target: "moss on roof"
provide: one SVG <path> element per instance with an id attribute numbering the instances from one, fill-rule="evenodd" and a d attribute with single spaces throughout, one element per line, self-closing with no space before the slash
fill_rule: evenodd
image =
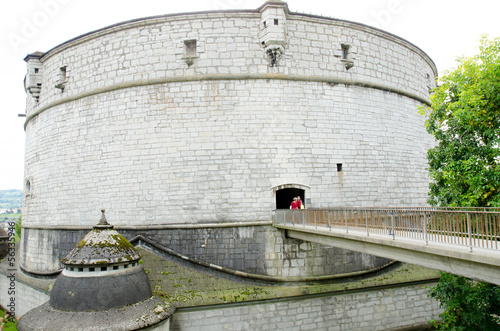
<path id="1" fill-rule="evenodd" d="M 267 283 L 255 281 L 225 274 L 221 272 L 204 270 L 196 266 L 191 266 L 181 261 L 176 261 L 162 257 L 143 247 L 137 247 L 143 257 L 143 266 L 148 274 L 153 292 L 155 294 L 163 297 L 177 307 L 189 307 L 218 304 L 282 298 L 295 296 L 369 289 L 369 288 L 402 284 L 410 282 L 432 282 L 439 278 L 438 272 L 433 270 L 409 264 L 399 263 L 373 274 L 360 277 L 327 281 L 303 283 Z"/>
<path id="2" fill-rule="evenodd" d="M 111 227 L 105 228 L 100 228 L 94 227 L 83 239 L 79 241 L 71 251 L 60 261 L 67 265 L 96 265 L 122 263 L 136 261 L 140 259 L 140 255 L 132 244 L 123 236 Z"/>

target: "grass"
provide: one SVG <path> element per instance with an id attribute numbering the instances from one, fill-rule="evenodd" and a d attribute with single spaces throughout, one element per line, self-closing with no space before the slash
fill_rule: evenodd
<path id="1" fill-rule="evenodd" d="M 9 322 L 8 321 L 5 325 L 4 323 L 4 331 L 17 331 L 17 326 L 16 328 L 17 321 L 15 323 Z M 4 319 L 5 315 L 5 313 L 1 308 L 0 310 L 0 317 Z"/>

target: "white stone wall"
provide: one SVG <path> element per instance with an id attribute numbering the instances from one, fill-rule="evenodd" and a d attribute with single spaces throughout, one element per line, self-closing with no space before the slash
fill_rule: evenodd
<path id="1" fill-rule="evenodd" d="M 349 22 L 287 13 L 284 52 L 278 67 L 270 68 L 260 38 L 263 28 L 261 19 L 273 16 L 265 11 L 251 11 L 169 15 L 121 24 L 76 38 L 49 51 L 41 58 L 42 88 L 39 103 L 28 95 L 26 131 L 25 178 L 30 184 L 23 201 L 23 225 L 45 227 L 92 226 L 99 217 L 99 209 L 104 207 L 114 225 L 140 225 L 269 220 L 275 207 L 274 188 L 280 185 L 299 186 L 306 189 L 310 209 L 334 206 L 385 206 L 424 205 L 427 195 L 426 152 L 433 142 L 424 130 L 424 119 L 417 115 L 416 107 L 427 99 L 436 69 L 427 55 L 410 43 L 387 33 Z M 196 40 L 197 51 L 191 65 L 185 62 L 185 40 Z M 341 44 L 349 44 L 353 66 L 347 71 L 341 57 Z M 61 66 L 66 68 L 67 81 L 63 91 L 55 86 L 59 81 Z M 337 172 L 336 163 L 343 163 L 343 172 Z"/>
<path id="2" fill-rule="evenodd" d="M 264 50 L 259 41 L 260 14 L 256 12 L 219 13 L 177 16 L 167 16 L 120 25 L 78 38 L 51 50 L 43 58 L 43 79 L 40 103 L 35 108 L 33 103 L 28 104 L 28 114 L 62 99 L 105 88 L 112 88 L 120 84 L 138 84 L 153 80 L 208 75 L 268 74 L 269 70 Z M 314 18 L 301 15 L 289 15 L 286 21 L 287 31 L 287 41 L 283 58 L 277 70 L 279 74 L 326 78 L 333 77 L 380 84 L 408 92 L 424 98 L 428 98 L 428 87 L 432 85 L 437 71 L 431 60 L 417 47 L 390 34 L 353 23 L 330 19 Z M 183 59 L 184 53 L 184 40 L 197 39 L 197 58 L 192 66 L 188 66 Z M 345 69 L 340 57 L 340 44 L 349 44 L 354 57 L 354 65 L 350 70 Z M 59 68 L 65 66 L 67 71 L 67 82 L 64 92 L 55 87 L 59 78 Z"/>
<path id="3" fill-rule="evenodd" d="M 344 330 L 396 330 L 406 328 L 427 326 L 427 322 L 433 318 L 437 319 L 441 311 L 436 300 L 427 297 L 426 285 L 414 285 L 400 288 L 389 288 L 356 293 L 320 296 L 306 299 L 301 298 L 248 305 L 237 305 L 192 311 L 178 309 L 171 318 L 170 329 L 186 331 L 236 330 L 319 330 L 339 331 Z"/>
<path id="4" fill-rule="evenodd" d="M 106 208 L 109 219 L 116 225 L 143 225 L 211 221 L 269 220 L 275 204 L 272 188 L 278 185 L 292 183 L 309 187 L 310 208 L 334 206 L 389 206 L 424 205 L 427 191 L 426 152 L 432 142 L 423 127 L 423 119 L 416 113 L 417 102 L 395 94 L 361 87 L 274 80 L 244 80 L 159 84 L 109 92 L 62 104 L 42 113 L 29 123 L 26 134 L 26 176 L 31 178 L 31 195 L 24 199 L 23 225 L 92 225 L 98 220 L 100 207 Z M 343 163 L 343 172 L 337 172 L 336 163 Z"/>
<path id="5" fill-rule="evenodd" d="M 44 303 L 49 300 L 49 294 L 43 292 L 21 282 L 14 277 L 12 278 L 14 282 L 13 286 L 11 286 L 11 280 L 5 274 L 0 274 L 0 304 L 10 310 L 9 304 L 11 303 L 11 298 L 14 298 L 14 302 L 15 312 L 17 316 L 21 316 L 30 310 Z M 12 290 L 8 291 L 11 287 L 15 293 L 9 294 Z M 20 272 L 16 270 L 16 274 Z"/>

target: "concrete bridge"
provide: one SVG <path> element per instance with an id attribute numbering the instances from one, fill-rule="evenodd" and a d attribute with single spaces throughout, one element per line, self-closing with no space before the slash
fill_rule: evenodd
<path id="1" fill-rule="evenodd" d="M 458 208 L 372 208 L 368 209 L 357 208 L 276 210 L 273 226 L 285 230 L 288 237 L 356 251 L 414 264 L 500 285 L 500 209 Z"/>

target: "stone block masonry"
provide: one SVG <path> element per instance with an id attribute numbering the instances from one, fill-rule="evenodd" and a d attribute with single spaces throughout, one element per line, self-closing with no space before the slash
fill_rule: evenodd
<path id="1" fill-rule="evenodd" d="M 427 194 L 426 152 L 433 142 L 415 108 L 428 102 L 429 88 L 433 86 L 436 69 L 431 59 L 414 44 L 388 33 L 352 22 L 290 12 L 286 3 L 269 1 L 257 10 L 166 15 L 129 21 L 89 33 L 57 46 L 45 53 L 34 53 L 27 56 L 27 103 L 23 226 L 21 264 L 31 271 L 42 273 L 56 270 L 66 242 L 75 242 L 71 229 L 91 228 L 103 207 L 116 227 L 148 228 L 158 242 L 172 245 L 182 252 L 233 268 L 290 276 L 330 273 L 329 267 L 321 267 L 322 260 L 337 270 L 336 260 L 358 260 L 347 253 L 317 254 L 303 245 L 275 242 L 272 232 L 256 232 L 256 239 L 238 229 L 210 230 L 218 247 L 199 243 L 201 231 L 185 230 L 188 225 L 269 222 L 284 190 L 300 190 L 308 208 L 347 206 L 424 206 Z M 194 239 L 179 244 L 175 236 Z M 370 267 L 369 257 L 357 261 Z M 238 243 L 244 243 L 245 249 L 237 252 Z"/>
<path id="2" fill-rule="evenodd" d="M 426 152 L 433 142 L 415 108 L 426 101 L 437 69 L 425 53 L 410 43 L 393 35 L 352 22 L 292 13 L 285 5 L 267 4 L 256 11 L 198 13 L 141 19 L 105 28 L 64 43 L 45 53 L 37 53 L 25 59 L 41 80 L 39 101 L 28 97 L 26 129 L 24 224 L 42 226 L 91 225 L 98 210 L 104 207 L 116 225 L 150 225 L 269 220 L 276 205 L 276 189 L 284 185 L 303 188 L 310 203 L 308 207 L 425 205 L 427 185 Z M 276 66 L 270 67 L 262 41 L 275 52 L 282 52 Z M 342 50 L 347 46 L 352 67 L 346 70 Z M 64 89 L 54 87 L 59 84 L 64 76 Z M 337 164 L 343 164 L 343 171 L 337 171 Z"/>
<path id="3" fill-rule="evenodd" d="M 307 207 L 425 205 L 427 185 L 425 151 L 430 146 L 424 133 L 423 120 L 416 112 L 417 102 L 401 96 L 369 89 L 313 82 L 249 80 L 161 84 L 110 92 L 67 103 L 40 114 L 27 128 L 26 171 L 31 179 L 30 194 L 24 199 L 23 222 L 27 225 L 55 226 L 71 224 L 85 226 L 92 223 L 101 207 L 105 208 L 117 225 L 151 225 L 214 222 L 270 220 L 276 203 L 273 189 L 282 184 L 302 185 L 311 201 Z M 337 172 L 337 163 L 343 163 L 343 172 Z M 101 105 L 109 109 L 103 114 Z M 402 113 L 401 108 L 413 111 Z"/>
<path id="4" fill-rule="evenodd" d="M 214 307 L 206 309 L 178 309 L 172 318 L 170 327 L 172 331 L 183 330 L 195 331 L 242 330 L 267 330 L 286 331 L 313 330 L 318 331 L 365 330 L 382 331 L 426 327 L 431 316 L 437 317 L 441 311 L 437 302 L 428 298 L 426 287 L 433 284 L 420 284 L 403 287 L 383 288 L 360 292 L 340 294 L 333 294 L 303 298 L 289 298 L 268 302 L 261 302 L 249 304 L 237 304 Z"/>
<path id="5" fill-rule="evenodd" d="M 216 224 L 207 224 L 194 227 L 146 228 L 123 228 L 118 230 L 129 240 L 140 234 L 146 238 L 169 249 L 182 256 L 216 265 L 225 268 L 246 273 L 285 279 L 313 278 L 328 275 L 343 275 L 378 269 L 387 264 L 389 260 L 366 254 L 286 238 L 283 232 L 268 224 L 251 226 L 242 224 L 233 226 Z M 30 239 L 25 241 L 25 251 L 30 253 L 21 258 L 21 266 L 25 271 L 44 274 L 53 274 L 62 268 L 61 260 L 89 230 L 61 230 L 24 228 L 23 235 Z M 45 260 L 53 261 L 49 264 L 41 264 Z"/>
<path id="6" fill-rule="evenodd" d="M 16 315 L 21 316 L 30 310 L 49 300 L 49 293 L 39 290 L 28 284 L 21 281 L 17 278 L 15 280 L 14 295 L 8 295 L 9 291 L 8 289 L 11 283 L 6 274 L 0 273 L 0 303 L 3 307 L 7 307 L 11 302 L 11 298 L 14 298 L 14 304 Z M 17 275 L 20 271 L 16 271 Z"/>
<path id="7" fill-rule="evenodd" d="M 269 225 L 274 209 L 287 207 L 288 202 L 279 199 L 299 191 L 308 208 L 348 206 L 370 207 L 425 206 L 427 194 L 426 151 L 434 144 L 415 108 L 426 103 L 437 72 L 434 63 L 424 52 L 411 43 L 389 33 L 352 22 L 291 12 L 283 1 L 269 1 L 256 10 L 165 15 L 128 21 L 82 35 L 45 52 L 27 55 L 25 180 L 20 265 L 30 272 L 47 275 L 60 268 L 59 260 L 99 218 L 99 209 L 106 208 L 108 219 L 129 238 L 140 234 L 184 255 L 235 270 L 282 277 L 311 277 L 368 270 L 388 262 L 380 258 L 292 240 Z M 407 300 L 395 289 L 259 303 L 254 305 L 219 307 L 181 312 L 174 320 L 173 329 L 290 330 L 384 329 L 423 324 L 424 316 L 435 316 L 435 307 L 425 307 L 423 289 L 418 289 L 414 300 Z M 388 296 L 395 301 L 381 303 Z"/>

